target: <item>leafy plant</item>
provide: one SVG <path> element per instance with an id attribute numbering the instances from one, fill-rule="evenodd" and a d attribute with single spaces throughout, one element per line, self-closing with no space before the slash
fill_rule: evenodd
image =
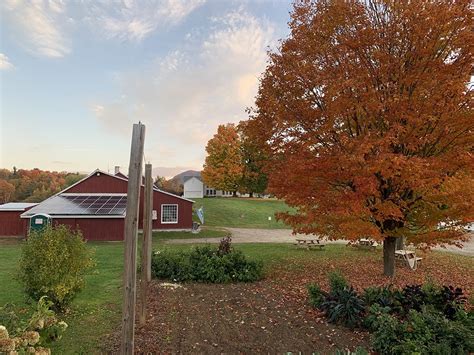
<path id="1" fill-rule="evenodd" d="M 365 328 L 366 328 L 370 331 L 374 331 L 376 328 L 376 326 L 380 316 L 385 315 L 389 315 L 391 310 L 390 307 L 382 306 L 377 303 L 373 303 L 369 308 L 366 316 L 363 321 L 363 324 Z"/>
<path id="2" fill-rule="evenodd" d="M 369 353 L 366 349 L 361 347 L 357 347 L 355 350 L 356 351 L 345 350 L 336 349 L 335 355 L 368 355 Z"/>
<path id="3" fill-rule="evenodd" d="M 369 287 L 364 290 L 362 297 L 364 300 L 365 304 L 369 307 L 375 304 L 377 304 L 383 307 L 389 307 L 391 310 L 396 311 L 400 309 L 400 294 L 401 294 L 399 290 L 393 289 L 391 285 L 384 287 Z"/>
<path id="4" fill-rule="evenodd" d="M 340 271 L 334 271 L 329 273 L 328 277 L 329 279 L 329 283 L 331 292 L 337 292 L 346 288 L 349 286 L 346 279 L 345 278 L 341 273 Z"/>
<path id="5" fill-rule="evenodd" d="M 320 309 L 325 312 L 329 322 L 336 323 L 341 323 L 352 328 L 359 325 L 362 319 L 364 308 L 364 301 L 360 298 L 352 287 L 347 288 L 332 290 L 326 299 L 320 304 Z"/>
<path id="6" fill-rule="evenodd" d="M 439 306 L 443 307 L 442 309 L 445 315 L 449 319 L 454 319 L 458 311 L 463 308 L 463 307 L 467 302 L 467 298 L 464 294 L 461 288 L 455 288 L 452 286 L 444 286 L 440 293 L 440 302 Z"/>
<path id="7" fill-rule="evenodd" d="M 233 249 L 232 246 L 232 240 L 231 236 L 227 236 L 227 237 L 221 239 L 221 240 L 218 247 L 218 255 L 223 256 L 231 253 Z"/>
<path id="8" fill-rule="evenodd" d="M 422 285 L 408 285 L 403 288 L 400 300 L 402 304 L 406 311 L 413 310 L 413 309 L 418 311 L 421 310 L 422 305 L 426 304 L 427 296 L 423 290 Z"/>
<path id="9" fill-rule="evenodd" d="M 309 301 L 310 305 L 316 308 L 319 308 L 324 301 L 327 294 L 323 291 L 321 289 L 319 285 L 313 284 L 311 284 L 307 286 L 307 287 L 309 295 Z"/>
<path id="10" fill-rule="evenodd" d="M 45 354 L 50 353 L 50 350 L 44 347 L 51 345 L 51 343 L 60 339 L 68 326 L 65 322 L 58 320 L 55 313 L 51 308 L 54 304 L 44 296 L 38 302 L 36 308 L 28 321 L 23 321 L 17 316 L 15 320 L 15 325 L 16 329 L 6 327 L 4 324 L 0 323 L 0 353 L 21 354 L 30 353 Z M 9 307 L 8 313 L 16 313 L 12 307 Z"/>
<path id="11" fill-rule="evenodd" d="M 34 299 L 38 300 L 46 294 L 56 309 L 64 309 L 84 286 L 84 277 L 94 264 L 91 251 L 86 245 L 79 231 L 72 231 L 65 226 L 60 225 L 56 227 L 48 226 L 40 231 L 35 231 L 29 234 L 28 238 L 21 251 L 19 274 L 19 279 L 23 283 L 26 293 Z"/>

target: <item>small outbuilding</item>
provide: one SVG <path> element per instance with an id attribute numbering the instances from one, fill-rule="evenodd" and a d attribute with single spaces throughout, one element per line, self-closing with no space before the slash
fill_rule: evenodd
<path id="1" fill-rule="evenodd" d="M 26 235 L 27 226 L 26 221 L 21 219 L 20 215 L 26 211 L 37 205 L 36 203 L 11 202 L 4 204 L 0 205 L 0 236 L 5 237 L 20 237 Z"/>
<path id="2" fill-rule="evenodd" d="M 52 217 L 53 225 L 62 224 L 81 231 L 86 240 L 124 240 L 124 222 L 126 211 L 128 178 L 118 171 L 113 175 L 96 169 L 93 173 L 76 183 L 25 212 L 21 214 L 21 219 L 28 220 L 36 214 L 46 214 Z M 192 230 L 192 211 L 193 201 L 158 189 L 154 186 L 153 195 L 153 217 L 152 226 L 153 230 Z M 139 228 L 142 228 L 144 200 L 144 188 L 142 184 L 140 196 Z"/>

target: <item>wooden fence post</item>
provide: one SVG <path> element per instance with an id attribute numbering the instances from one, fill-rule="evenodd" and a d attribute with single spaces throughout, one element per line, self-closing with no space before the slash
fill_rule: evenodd
<path id="1" fill-rule="evenodd" d="M 146 321 L 146 307 L 148 288 L 148 283 L 151 279 L 151 263 L 152 241 L 152 222 L 153 200 L 153 191 L 152 168 L 152 164 L 145 164 L 145 176 L 144 199 L 143 230 L 141 258 L 140 292 L 141 297 L 139 321 L 141 325 L 144 325 Z"/>
<path id="2" fill-rule="evenodd" d="M 127 201 L 124 234 L 124 263 L 123 286 L 122 330 L 121 354 L 133 354 L 134 346 L 135 312 L 136 290 L 136 265 L 139 199 L 142 180 L 142 167 L 145 133 L 145 126 L 140 123 L 133 125 L 129 170 L 127 194 Z"/>

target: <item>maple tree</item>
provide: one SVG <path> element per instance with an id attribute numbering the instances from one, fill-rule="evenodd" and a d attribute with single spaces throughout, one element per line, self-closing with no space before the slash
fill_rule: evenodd
<path id="1" fill-rule="evenodd" d="M 248 193 L 251 198 L 254 193 L 262 194 L 266 191 L 268 180 L 267 176 L 264 171 L 264 164 L 267 158 L 262 150 L 260 150 L 258 144 L 255 144 L 250 137 L 246 136 L 245 131 L 245 122 L 241 122 L 238 127 L 240 141 L 241 157 L 244 168 L 242 174 L 242 178 L 239 185 L 239 191 L 243 193 Z"/>
<path id="2" fill-rule="evenodd" d="M 319 234 L 329 238 L 354 240 L 366 236 L 384 242 L 384 275 L 395 275 L 394 257 L 396 238 L 405 237 L 408 243 L 428 247 L 438 244 L 458 244 L 467 238 L 463 227 L 474 220 L 474 125 L 470 76 L 472 71 L 473 25 L 469 1 L 337 1 L 321 0 L 296 2 L 289 25 L 292 32 L 275 52 L 269 53 L 269 63 L 261 79 L 255 107 L 251 110 L 245 133 L 268 155 L 266 170 L 269 174 L 269 191 L 296 209 L 296 213 L 281 214 L 280 218 L 293 227 L 294 232 Z"/>
<path id="3" fill-rule="evenodd" d="M 207 155 L 201 175 L 205 184 L 215 189 L 233 192 L 234 196 L 239 189 L 244 169 L 241 154 L 241 145 L 237 127 L 233 124 L 229 124 L 223 125 L 219 125 L 217 132 L 208 142 L 206 148 Z"/>

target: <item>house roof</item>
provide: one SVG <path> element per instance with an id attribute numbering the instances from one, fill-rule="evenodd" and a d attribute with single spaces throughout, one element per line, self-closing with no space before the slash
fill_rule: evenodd
<path id="1" fill-rule="evenodd" d="M 200 176 L 184 176 L 183 179 L 183 183 L 185 183 L 189 180 L 193 178 L 195 178 L 202 182 L 202 180 Z"/>
<path id="2" fill-rule="evenodd" d="M 37 205 L 39 203 L 34 203 L 16 202 L 9 202 L 11 203 L 7 203 L 0 205 L 0 211 L 23 211 L 26 209 Z"/>
<path id="3" fill-rule="evenodd" d="M 126 175 L 119 171 L 119 172 L 116 173 L 115 176 L 123 178 L 128 179 L 128 177 Z"/>

